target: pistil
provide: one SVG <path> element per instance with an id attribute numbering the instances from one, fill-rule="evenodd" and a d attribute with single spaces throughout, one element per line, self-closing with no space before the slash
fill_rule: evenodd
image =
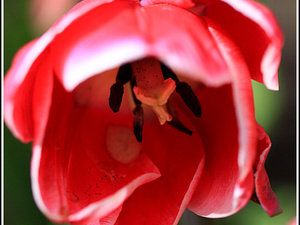
<path id="1" fill-rule="evenodd" d="M 133 74 L 135 77 L 137 85 L 132 89 L 137 99 L 141 101 L 144 104 L 150 106 L 157 116 L 161 125 L 162 125 L 167 121 L 171 121 L 172 117 L 167 110 L 166 105 L 170 96 L 174 91 L 176 87 L 175 81 L 171 79 L 164 80 L 164 77 L 161 70 L 160 63 L 156 60 L 152 58 L 148 58 L 132 63 Z"/>

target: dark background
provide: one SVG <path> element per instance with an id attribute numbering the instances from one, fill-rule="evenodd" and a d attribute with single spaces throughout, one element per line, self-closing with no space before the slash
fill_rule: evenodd
<path id="1" fill-rule="evenodd" d="M 257 120 L 263 126 L 270 137 L 272 142 L 272 147 L 266 162 L 266 169 L 269 175 L 272 187 L 275 192 L 285 213 L 270 219 L 259 205 L 249 201 L 247 206 L 238 213 L 228 218 L 222 219 L 207 219 L 199 217 L 188 211 L 187 210 L 179 224 L 184 225 L 194 225 L 198 224 L 213 225 L 280 225 L 287 224 L 296 214 L 296 103 L 296 2 L 292 0 L 264 0 L 262 2 L 271 8 L 274 12 L 284 32 L 285 38 L 285 45 L 283 49 L 282 60 L 279 72 L 280 91 L 276 92 L 267 90 L 263 85 L 253 82 L 256 111 Z M 52 224 L 38 210 L 32 198 L 29 173 L 31 152 L 31 145 L 22 143 L 15 139 L 7 128 L 4 126 L 4 148 L 2 152 L 4 159 L 4 221 L 6 225 L 41 225 Z M 12 59 L 17 50 L 23 45 L 39 35 L 30 25 L 30 20 L 28 14 L 28 0 L 4 0 L 4 33 L 3 37 L 4 51 L 3 49 L 4 62 L 3 69 L 4 73 L 8 70 Z"/>

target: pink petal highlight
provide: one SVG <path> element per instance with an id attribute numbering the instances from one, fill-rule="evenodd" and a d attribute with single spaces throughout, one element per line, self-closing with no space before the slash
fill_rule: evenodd
<path id="1" fill-rule="evenodd" d="M 140 4 L 143 6 L 158 4 L 170 4 L 181 7 L 186 8 L 187 8 L 191 7 L 195 5 L 193 1 L 191 0 L 142 0 Z"/>

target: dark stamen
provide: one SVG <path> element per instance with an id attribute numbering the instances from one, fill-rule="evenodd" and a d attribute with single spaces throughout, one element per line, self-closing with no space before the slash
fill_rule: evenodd
<path id="1" fill-rule="evenodd" d="M 176 129 L 182 132 L 187 134 L 192 135 L 192 133 L 194 132 L 189 129 L 183 124 L 181 122 L 177 117 L 178 115 L 177 111 L 172 107 L 169 105 L 167 105 L 168 112 L 171 114 L 172 118 L 172 120 L 171 121 L 167 121 L 167 123 Z"/>
<path id="2" fill-rule="evenodd" d="M 110 107 L 115 113 L 118 112 L 121 104 L 124 91 L 124 87 L 123 87 L 122 83 L 119 82 L 121 81 L 117 81 L 116 83 L 112 85 L 110 89 L 109 104 Z"/>
<path id="3" fill-rule="evenodd" d="M 131 78 L 133 73 L 132 71 L 131 64 L 125 64 L 121 66 L 120 67 L 118 73 L 116 77 L 116 81 L 120 81 L 123 85 L 127 83 Z"/>
<path id="4" fill-rule="evenodd" d="M 134 131 L 134 135 L 135 135 L 138 142 L 142 142 L 142 134 L 144 119 L 144 114 L 143 109 L 141 106 L 142 103 L 136 97 L 133 91 L 133 88 L 137 85 L 135 77 L 133 77 L 130 82 L 132 91 L 132 94 L 136 107 L 133 111 L 134 115 L 133 127 Z"/>
<path id="5" fill-rule="evenodd" d="M 197 97 L 188 84 L 184 82 L 179 82 L 176 87 L 176 91 L 181 97 L 184 102 L 187 106 L 193 113 L 195 116 L 200 117 L 201 117 L 202 113 L 201 106 L 199 101 Z"/>
<path id="6" fill-rule="evenodd" d="M 171 121 L 167 121 L 168 124 L 180 131 L 187 134 L 192 135 L 193 132 L 184 125 L 178 120 L 173 118 Z"/>
<path id="7" fill-rule="evenodd" d="M 124 93 L 124 89 L 123 85 L 125 84 L 131 79 L 132 75 L 132 69 L 130 64 L 126 64 L 121 66 L 120 67 L 116 77 L 116 83 L 112 85 L 110 89 L 109 104 L 110 107 L 115 113 L 119 111 L 122 100 L 123 95 Z"/>
<path id="8" fill-rule="evenodd" d="M 133 99 L 136 105 L 139 106 L 142 104 L 141 101 L 139 101 L 136 97 L 134 91 L 133 93 L 133 89 L 136 85 L 137 86 L 136 80 L 134 76 L 130 81 L 132 93 Z"/>
<path id="9" fill-rule="evenodd" d="M 181 97 L 184 102 L 191 111 L 192 111 L 195 116 L 200 117 L 201 117 L 202 113 L 201 106 L 199 101 L 197 97 L 190 86 L 187 83 L 183 82 L 179 82 L 179 80 L 174 72 L 169 68 L 163 64 L 161 62 L 161 67 L 163 75 L 165 79 L 169 78 L 173 79 L 176 83 L 176 91 Z"/>
<path id="10" fill-rule="evenodd" d="M 163 76 L 164 76 L 164 79 L 166 79 L 170 78 L 174 80 L 176 84 L 180 81 L 179 80 L 174 72 L 169 68 L 162 63 L 160 63 Z"/>
<path id="11" fill-rule="evenodd" d="M 134 127 L 134 134 L 138 142 L 142 142 L 142 134 L 144 119 L 144 115 L 143 108 L 140 106 L 136 106 L 136 107 L 133 112 L 134 114 L 133 129 Z"/>

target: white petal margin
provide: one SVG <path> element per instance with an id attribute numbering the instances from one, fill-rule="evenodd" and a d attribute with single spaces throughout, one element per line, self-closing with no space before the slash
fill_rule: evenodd
<path id="1" fill-rule="evenodd" d="M 281 55 L 281 49 L 283 45 L 283 36 L 282 32 L 279 27 L 278 23 L 272 12 L 268 8 L 262 4 L 258 2 L 250 0 L 221 0 L 226 3 L 242 14 L 250 19 L 263 29 L 265 31 L 271 42 L 268 47 L 265 53 L 261 63 L 261 70 L 263 74 L 263 80 L 267 88 L 273 90 L 278 90 L 279 88 L 277 75 L 277 71 L 280 63 Z"/>
<path id="2" fill-rule="evenodd" d="M 65 215 L 51 213 L 48 209 L 43 200 L 39 186 L 39 171 L 42 149 L 40 145 L 36 145 L 33 149 L 33 154 L 31 164 L 31 182 L 33 194 L 34 199 L 41 212 L 48 218 L 53 221 L 58 222 L 66 222 L 84 224 L 91 222 L 104 217 L 108 215 L 115 210 L 120 207 L 123 203 L 137 188 L 143 184 L 159 178 L 161 175 L 158 170 L 156 173 L 147 173 L 140 176 L 135 179 L 124 187 L 120 189 L 110 196 L 89 205 L 78 212 L 67 216 Z"/>

